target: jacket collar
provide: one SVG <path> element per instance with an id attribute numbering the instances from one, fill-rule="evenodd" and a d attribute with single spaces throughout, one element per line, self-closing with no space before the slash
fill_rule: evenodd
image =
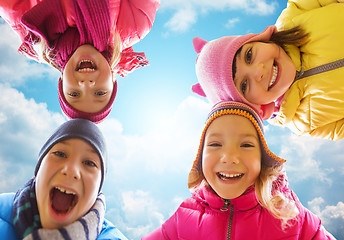
<path id="1" fill-rule="evenodd" d="M 209 206 L 211 208 L 215 210 L 221 211 L 220 209 L 225 205 L 224 201 L 225 200 L 220 197 L 212 190 L 210 186 L 209 186 L 203 181 L 198 188 L 193 194 L 193 197 L 203 205 Z M 251 186 L 240 196 L 234 199 L 230 199 L 230 204 L 234 206 L 234 209 L 241 211 L 246 211 L 251 209 L 255 207 L 259 204 L 257 197 L 255 193 L 255 187 Z"/>

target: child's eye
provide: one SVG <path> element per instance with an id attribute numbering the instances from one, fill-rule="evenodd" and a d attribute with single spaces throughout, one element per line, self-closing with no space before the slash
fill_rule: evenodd
<path id="1" fill-rule="evenodd" d="M 62 158 L 66 158 L 67 156 L 64 152 L 60 151 L 54 151 L 53 154 L 57 156 Z"/>
<path id="2" fill-rule="evenodd" d="M 248 64 L 250 64 L 252 60 L 252 48 L 250 48 L 246 53 L 245 59 Z"/>
<path id="3" fill-rule="evenodd" d="M 83 163 L 88 166 L 93 167 L 97 167 L 97 166 L 93 161 L 89 160 L 85 160 Z"/>
<path id="4" fill-rule="evenodd" d="M 77 92 L 72 92 L 67 95 L 70 95 L 72 97 L 78 97 L 80 94 Z"/>
<path id="5" fill-rule="evenodd" d="M 218 147 L 223 146 L 219 143 L 209 143 L 208 146 L 211 147 Z"/>
<path id="6" fill-rule="evenodd" d="M 244 143 L 240 145 L 242 146 L 241 147 L 247 148 L 254 147 L 254 145 L 249 143 Z"/>
<path id="7" fill-rule="evenodd" d="M 244 80 L 241 84 L 240 88 L 242 93 L 245 94 L 245 93 L 247 89 L 247 80 Z"/>
<path id="8" fill-rule="evenodd" d="M 102 91 L 98 91 L 94 93 L 98 96 L 102 96 L 106 94 L 106 92 Z"/>

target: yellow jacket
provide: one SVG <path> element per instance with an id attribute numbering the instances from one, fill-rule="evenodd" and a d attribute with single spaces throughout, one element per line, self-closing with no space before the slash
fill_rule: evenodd
<path id="1" fill-rule="evenodd" d="M 309 134 L 316 137 L 338 140 L 344 138 L 344 67 L 322 73 L 298 80 L 287 91 L 284 96 L 277 116 L 268 122 L 274 125 L 283 125 L 288 127 L 298 135 L 305 135 Z M 312 68 L 344 58 L 344 0 L 289 0 L 287 8 L 283 10 L 276 23 L 278 30 L 289 29 L 296 26 L 301 26 L 304 30 L 310 34 L 309 41 L 301 47 L 291 46 L 287 46 L 286 51 L 299 71 L 302 66 L 305 71 Z"/>

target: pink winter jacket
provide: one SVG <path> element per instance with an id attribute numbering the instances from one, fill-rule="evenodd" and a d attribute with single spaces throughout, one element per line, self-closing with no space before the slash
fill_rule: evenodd
<path id="1" fill-rule="evenodd" d="M 112 36 L 115 31 L 118 31 L 121 37 L 123 49 L 129 48 L 134 44 L 143 39 L 151 29 L 154 21 L 156 12 L 160 4 L 160 0 L 109 0 Z M 35 52 L 30 44 L 23 41 L 29 32 L 26 27 L 22 24 L 21 19 L 22 15 L 43 0 L 0 0 L 0 15 L 11 27 L 19 36 L 23 43 L 17 51 L 33 59 L 38 60 Z M 75 26 L 74 16 L 72 11 L 71 0 L 56 0 L 61 1 L 66 19 L 67 23 L 71 27 Z M 129 55 L 132 50 L 128 49 Z"/>
<path id="2" fill-rule="evenodd" d="M 295 194 L 286 187 L 284 190 L 286 194 L 294 199 L 300 212 L 293 222 L 294 224 L 283 231 L 281 227 L 281 222 L 275 218 L 265 209 L 258 203 L 255 192 L 253 187 L 250 187 L 245 194 L 235 199 L 229 200 L 224 200 L 217 195 L 212 189 L 204 184 L 194 192 L 192 197 L 185 200 L 176 211 L 162 226 L 143 238 L 143 240 L 168 239 L 174 240 L 179 239 L 215 240 L 236 239 L 255 239 L 253 240 L 261 239 L 265 240 L 274 239 L 334 239 L 322 226 L 319 218 L 302 206 Z"/>

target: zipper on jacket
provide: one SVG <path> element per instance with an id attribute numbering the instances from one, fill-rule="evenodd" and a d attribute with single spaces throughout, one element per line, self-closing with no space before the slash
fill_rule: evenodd
<path id="1" fill-rule="evenodd" d="M 223 207 L 221 207 L 220 211 L 228 211 L 228 207 L 230 207 L 230 215 L 228 224 L 227 233 L 227 240 L 230 240 L 231 230 L 232 223 L 233 217 L 233 212 L 234 214 L 233 207 L 230 203 L 231 203 L 231 200 L 225 199 L 223 199 L 224 203 Z"/>

